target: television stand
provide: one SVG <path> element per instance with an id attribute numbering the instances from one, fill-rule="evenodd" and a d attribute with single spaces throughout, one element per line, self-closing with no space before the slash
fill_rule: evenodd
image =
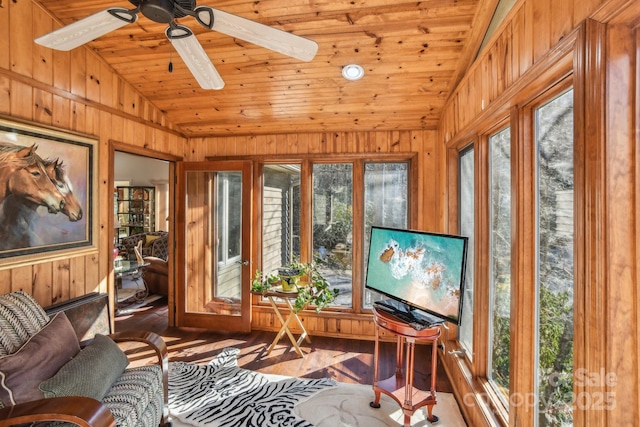
<path id="1" fill-rule="evenodd" d="M 369 405 L 374 408 L 379 408 L 381 392 L 388 395 L 400 405 L 404 414 L 404 427 L 410 427 L 411 417 L 415 411 L 422 407 L 427 405 L 428 419 L 432 424 L 438 421 L 438 417 L 433 414 L 433 406 L 437 403 L 436 394 L 437 364 L 437 340 L 441 333 L 440 328 L 436 326 L 420 330 L 416 330 L 407 323 L 396 318 L 388 312 L 378 309 L 374 305 L 373 310 L 376 331 L 374 353 L 374 379 L 373 388 L 376 399 Z M 432 343 L 431 364 L 431 386 L 429 391 L 421 390 L 413 386 L 414 378 L 414 355 L 415 343 L 417 339 Z M 379 351 L 380 329 L 387 330 L 396 336 L 397 345 L 396 358 L 396 373 L 387 379 L 379 380 L 379 362 L 380 356 Z M 406 349 L 406 373 L 403 373 L 403 365 Z"/>

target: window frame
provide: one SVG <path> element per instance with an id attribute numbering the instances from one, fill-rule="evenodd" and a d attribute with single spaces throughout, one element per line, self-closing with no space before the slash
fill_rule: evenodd
<path id="1" fill-rule="evenodd" d="M 532 300 L 535 304 L 533 308 L 534 312 L 534 317 L 531 334 L 533 338 L 534 356 L 533 361 L 534 373 L 533 384 L 535 407 L 539 406 L 539 358 L 540 306 L 539 302 L 540 292 L 540 250 L 539 246 L 540 240 L 540 231 L 539 148 L 538 131 L 536 127 L 536 112 L 542 106 L 552 101 L 570 90 L 573 90 L 574 123 L 573 130 L 573 173 L 574 195 L 577 191 L 576 185 L 577 179 L 576 173 L 580 171 L 580 165 L 576 164 L 580 154 L 577 138 L 575 134 L 577 108 L 575 106 L 577 93 L 573 85 L 573 78 L 567 78 L 554 87 L 544 92 L 521 108 L 521 121 L 531 136 L 531 157 L 525 160 L 531 164 L 533 172 L 534 194 L 532 195 L 534 212 L 532 216 L 534 235 L 533 243 L 535 253 L 533 269 L 534 285 Z M 576 284 L 576 267 L 578 259 L 576 250 L 579 243 L 575 238 L 575 232 L 577 219 L 576 204 L 574 200 L 573 205 L 574 234 L 572 240 L 574 252 L 573 264 L 574 270 L 573 280 L 574 284 L 574 298 L 572 308 L 574 312 L 574 349 L 577 337 L 575 337 L 577 325 L 575 309 L 577 305 L 576 297 L 579 293 Z M 539 417 L 534 417 L 534 426 L 539 425 Z M 574 372 L 576 367 L 574 356 L 573 364 Z"/>
<path id="2" fill-rule="evenodd" d="M 491 143 L 493 137 L 506 131 L 509 135 L 509 179 L 510 181 L 508 187 L 511 190 L 513 186 L 513 158 L 514 144 L 512 128 L 508 123 L 502 122 L 486 134 L 486 140 L 488 156 L 487 171 L 487 186 L 483 192 L 483 196 L 487 201 L 487 206 L 488 210 L 487 215 L 488 220 L 486 224 L 488 237 L 487 246 L 488 262 L 487 271 L 488 287 L 487 291 L 488 305 L 488 333 L 486 339 L 487 351 L 487 378 L 488 384 L 492 387 L 492 391 L 499 397 L 501 409 L 508 409 L 508 399 L 500 392 L 498 383 L 490 377 L 492 370 L 493 359 L 491 346 L 494 339 L 494 334 L 491 326 L 494 319 L 494 299 L 496 291 L 494 280 L 493 259 L 494 261 L 492 250 L 494 242 L 495 229 L 491 226 L 494 212 L 492 208 L 493 204 L 491 197 L 493 194 L 493 185 L 492 174 L 493 168 L 491 154 Z M 510 198 L 509 215 L 509 223 L 508 227 L 511 233 L 513 233 L 514 217 L 513 207 L 511 204 L 511 198 L 514 194 L 509 194 Z M 510 235 L 510 251 L 509 262 L 511 266 L 514 262 L 513 255 L 513 242 Z M 510 297 L 513 297 L 513 282 L 512 271 L 510 271 L 509 280 Z M 511 302 L 509 316 L 511 317 Z"/>
<path id="3" fill-rule="evenodd" d="M 363 280 L 361 300 L 360 302 L 362 309 L 368 312 L 373 308 L 371 303 L 368 307 L 366 304 L 367 289 L 365 287 L 365 281 L 368 264 L 368 251 L 364 250 L 367 242 L 365 234 L 366 214 L 366 209 L 365 204 L 366 200 L 365 196 L 366 190 L 366 166 L 370 164 L 398 164 L 403 163 L 407 165 L 407 194 L 411 194 L 411 184 L 410 180 L 411 176 L 411 164 L 407 161 L 396 161 L 392 162 L 387 160 L 383 161 L 375 160 L 377 161 L 364 161 L 362 167 L 362 178 L 363 188 L 362 192 L 363 208 L 361 222 L 363 229 L 363 238 L 362 242 L 363 247 L 363 254 L 360 265 L 363 273 Z M 396 226 L 399 228 L 409 228 L 410 218 L 410 204 L 408 198 L 407 205 L 405 222 L 402 227 Z M 386 224 L 376 224 L 386 226 L 393 227 L 396 225 L 384 223 Z M 384 295 L 378 294 L 380 298 L 386 298 Z M 373 291 L 368 292 L 375 293 Z"/>
<path id="4" fill-rule="evenodd" d="M 458 233 L 462 234 L 461 213 L 462 209 L 458 208 L 462 205 L 462 180 L 461 163 L 462 157 L 471 153 L 473 154 L 473 178 L 474 182 L 473 187 L 473 204 L 475 213 L 476 199 L 476 187 L 475 183 L 476 157 L 474 142 L 470 142 L 457 150 L 457 205 L 457 227 Z M 470 243 L 467 258 L 467 267 L 465 277 L 463 300 L 463 311 L 466 307 L 466 301 L 465 297 L 468 293 L 467 284 L 469 277 L 469 272 L 475 275 L 475 242 L 476 218 L 472 211 L 473 219 L 473 236 L 468 236 Z M 471 363 L 473 362 L 474 348 L 474 323 L 471 326 L 471 345 L 469 346 L 464 342 L 460 340 L 461 332 L 459 327 L 458 329 L 457 338 L 466 359 Z M 472 300 L 471 316 L 473 320 L 475 300 Z M 475 281 L 472 285 L 472 291 L 475 292 Z M 464 315 L 460 317 L 464 320 Z"/>

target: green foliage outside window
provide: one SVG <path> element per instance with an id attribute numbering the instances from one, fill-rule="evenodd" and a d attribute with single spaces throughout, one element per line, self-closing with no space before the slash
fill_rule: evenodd
<path id="1" fill-rule="evenodd" d="M 496 284 L 496 314 L 493 319 L 493 334 L 492 357 L 492 379 L 505 395 L 508 395 L 509 387 L 510 351 L 510 332 L 511 320 L 509 314 L 509 307 L 501 307 L 505 302 L 509 304 L 509 298 L 499 298 L 504 295 L 509 295 L 510 291 L 510 282 L 507 277 Z"/>

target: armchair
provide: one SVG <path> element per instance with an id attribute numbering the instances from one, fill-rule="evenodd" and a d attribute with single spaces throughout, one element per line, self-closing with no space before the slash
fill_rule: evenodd
<path id="1" fill-rule="evenodd" d="M 50 318 L 29 294 L 19 291 L 0 296 L 0 406 L 0 427 L 30 422 L 53 421 L 71 422 L 86 427 L 120 426 L 125 427 L 148 427 L 169 425 L 168 414 L 168 361 L 166 345 L 160 336 L 151 332 L 128 332 L 106 335 L 99 334 L 81 350 L 75 332 L 63 311 Z M 133 341 L 144 343 L 153 349 L 158 359 L 158 364 L 129 368 L 127 357 L 116 342 Z"/>
<path id="2" fill-rule="evenodd" d="M 132 235 L 121 239 L 121 245 L 124 246 L 128 259 L 135 260 L 135 253 L 134 248 L 142 241 L 142 256 L 146 258 L 150 256 L 162 259 L 162 260 L 167 261 L 168 257 L 168 232 L 164 231 L 155 231 L 153 232 L 146 232 Z"/>
<path id="3" fill-rule="evenodd" d="M 145 279 L 149 292 L 153 294 L 167 296 L 168 294 L 168 266 L 167 262 L 168 256 L 168 232 L 164 231 L 156 231 L 136 234 L 122 239 L 121 243 L 124 247 L 130 259 L 135 259 L 135 247 L 141 245 L 141 254 L 144 259 L 149 265 L 145 271 Z"/>

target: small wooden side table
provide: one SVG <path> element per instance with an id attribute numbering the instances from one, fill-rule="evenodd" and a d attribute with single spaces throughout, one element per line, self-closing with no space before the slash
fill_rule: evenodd
<path id="1" fill-rule="evenodd" d="M 305 339 L 308 343 L 312 343 L 302 322 L 295 311 L 292 302 L 297 298 L 298 292 L 283 292 L 280 285 L 264 292 L 255 294 L 264 296 L 268 299 L 276 315 L 281 323 L 281 327 L 266 353 L 268 356 L 275 346 L 285 334 L 287 335 L 299 357 L 305 357 L 300 345 Z M 284 300 L 286 306 L 289 310 L 289 313 L 285 320 L 280 308 L 275 301 L 275 297 Z M 300 336 L 296 340 L 290 328 L 291 322 L 296 322 L 302 331 Z"/>
<path id="2" fill-rule="evenodd" d="M 388 395 L 400 405 L 404 414 L 404 426 L 409 427 L 413 413 L 422 406 L 427 406 L 428 420 L 432 423 L 438 422 L 438 417 L 433 414 L 433 406 L 437 403 L 436 394 L 437 364 L 437 340 L 442 333 L 439 327 L 426 328 L 420 331 L 412 328 L 409 324 L 402 321 L 385 312 L 374 307 L 373 309 L 376 333 L 374 352 L 374 381 L 373 388 L 376 399 L 370 403 L 370 407 L 379 408 L 379 404 L 381 393 Z M 431 367 L 431 386 L 429 391 L 423 391 L 413 386 L 414 378 L 414 352 L 416 339 L 431 342 L 432 346 Z M 380 328 L 395 334 L 397 340 L 396 363 L 396 371 L 394 375 L 384 380 L 379 380 L 378 376 L 379 370 L 379 342 Z M 406 349 L 406 374 L 402 372 Z"/>

